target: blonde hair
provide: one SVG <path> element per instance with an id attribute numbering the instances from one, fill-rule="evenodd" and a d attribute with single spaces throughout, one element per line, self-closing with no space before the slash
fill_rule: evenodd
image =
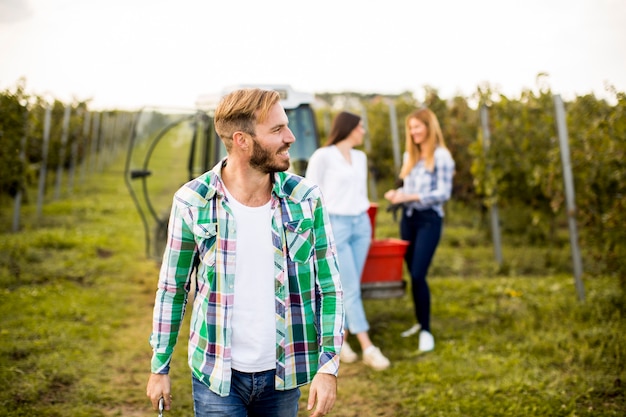
<path id="1" fill-rule="evenodd" d="M 425 166 L 430 171 L 434 170 L 434 153 L 437 147 L 442 147 L 447 149 L 437 117 L 429 108 L 421 108 L 410 113 L 405 120 L 405 127 L 406 135 L 405 146 L 406 156 L 400 171 L 399 178 L 404 179 L 423 156 L 425 160 Z M 409 127 L 409 123 L 412 119 L 416 119 L 424 123 L 427 129 L 427 133 L 426 142 L 432 145 L 428 154 L 422 156 L 422 151 L 420 145 L 413 142 Z"/>
<path id="2" fill-rule="evenodd" d="M 235 132 L 239 131 L 247 133 L 254 136 L 257 122 L 262 123 L 265 121 L 272 106 L 280 101 L 280 96 L 278 92 L 271 90 L 267 90 L 256 88 L 245 88 L 234 91 L 223 97 L 216 108 L 214 117 L 215 129 L 229 152 L 231 148 L 233 136 Z"/>

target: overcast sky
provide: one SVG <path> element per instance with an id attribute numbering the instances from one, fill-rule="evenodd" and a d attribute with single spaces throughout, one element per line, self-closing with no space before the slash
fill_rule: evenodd
<path id="1" fill-rule="evenodd" d="M 28 92 L 64 100 L 91 100 L 94 108 L 133 108 L 149 105 L 192 107 L 198 94 L 217 93 L 225 86 L 243 83 L 289 83 L 296 89 L 311 92 L 357 91 L 395 94 L 409 90 L 419 95 L 426 84 L 439 90 L 440 96 L 470 95 L 483 83 L 491 84 L 510 97 L 517 97 L 523 89 L 535 88 L 538 73 L 550 74 L 546 79 L 553 92 L 568 97 L 590 93 L 604 98 L 607 84 L 626 92 L 626 0 L 314 0 L 0 0 L 0 90 L 13 87 L 21 76 L 25 78 Z"/>

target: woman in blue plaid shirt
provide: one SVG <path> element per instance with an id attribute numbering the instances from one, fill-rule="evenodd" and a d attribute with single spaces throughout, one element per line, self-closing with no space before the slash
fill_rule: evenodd
<path id="1" fill-rule="evenodd" d="M 399 176 L 403 183 L 402 187 L 385 192 L 385 198 L 393 204 L 402 204 L 402 217 L 400 225 L 401 238 L 410 242 L 405 255 L 405 260 L 411 276 L 412 292 L 417 323 L 401 334 L 404 338 L 419 332 L 419 351 L 433 351 L 435 343 L 430 327 L 430 311 L 431 301 L 430 292 L 426 278 L 428 270 L 441 236 L 444 216 L 443 205 L 451 196 L 455 164 L 450 152 L 446 147 L 439 123 L 435 114 L 426 107 L 410 113 L 406 119 L 406 140 L 404 162 Z"/>

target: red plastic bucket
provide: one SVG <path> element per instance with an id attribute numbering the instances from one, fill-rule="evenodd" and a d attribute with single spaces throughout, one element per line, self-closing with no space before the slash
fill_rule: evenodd
<path id="1" fill-rule="evenodd" d="M 392 238 L 376 239 L 372 241 L 361 279 L 361 283 L 388 281 L 402 281 L 403 275 L 403 266 L 404 256 L 409 242 L 404 240 Z"/>

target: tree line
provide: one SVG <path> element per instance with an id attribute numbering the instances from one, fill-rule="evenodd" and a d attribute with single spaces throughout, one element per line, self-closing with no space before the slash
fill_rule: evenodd
<path id="1" fill-rule="evenodd" d="M 552 90 L 546 87 L 522 91 L 518 98 L 510 98 L 487 85 L 479 87 L 472 97 L 457 96 L 449 99 L 441 98 L 436 89 L 425 87 L 424 99 L 418 101 L 410 91 L 396 96 L 364 95 L 345 93 L 339 97 L 342 106 L 351 101 L 360 105 L 360 109 L 353 105 L 353 110 L 366 112 L 371 148 L 368 156 L 377 181 L 388 187 L 393 184 L 398 174 L 390 132 L 390 109 L 395 109 L 400 149 L 404 151 L 406 116 L 417 107 L 429 107 L 438 116 L 446 142 L 456 162 L 453 199 L 475 207 L 482 215 L 482 225 L 487 232 L 489 228 L 486 214 L 492 205 L 497 205 L 502 214 L 501 225 L 504 236 L 514 243 L 549 246 L 566 245 L 568 240 L 562 236 L 567 226 L 566 199 Z M 612 89 L 612 102 L 587 94 L 565 102 L 575 193 L 576 217 L 580 230 L 580 243 L 583 249 L 586 274 L 610 274 L 618 277 L 626 287 L 626 200 L 626 94 Z M 317 113 L 322 137 L 326 135 L 327 124 L 323 120 L 325 114 L 333 114 L 338 106 L 336 94 L 318 94 L 323 104 Z M 490 144 L 488 151 L 484 150 L 479 108 L 485 105 L 489 116 Z"/>
<path id="2" fill-rule="evenodd" d="M 489 228 L 485 213 L 496 203 L 503 214 L 501 221 L 503 233 L 515 242 L 547 246 L 568 244 L 559 235 L 567 221 L 563 175 L 556 125 L 552 91 L 547 87 L 524 91 L 516 98 L 507 97 L 489 86 L 480 86 L 471 97 L 456 96 L 444 100 L 434 88 L 425 87 L 423 99 L 418 100 L 412 92 L 390 95 L 350 93 L 317 93 L 316 115 L 323 144 L 329 127 L 328 121 L 333 114 L 345 108 L 366 115 L 369 145 L 368 154 L 373 178 L 383 189 L 392 186 L 396 180 L 399 166 L 392 139 L 392 124 L 396 123 L 399 151 L 404 151 L 405 117 L 417 107 L 427 106 L 438 116 L 446 142 L 456 162 L 453 199 L 476 209 L 482 216 L 485 229 Z M 613 90 L 611 102 L 588 94 L 565 102 L 576 197 L 576 218 L 580 228 L 580 237 L 585 257 L 585 272 L 591 274 L 614 274 L 626 283 L 626 199 L 626 170 L 624 166 L 626 143 L 626 94 Z M 51 107 L 50 137 L 47 163 L 51 170 L 59 168 L 68 169 L 75 163 L 85 163 L 90 154 L 115 145 L 119 140 L 94 135 L 95 129 L 101 130 L 105 119 L 101 113 L 98 127 L 92 119 L 86 128 L 86 117 L 90 113 L 86 102 L 72 103 L 65 143 L 61 140 L 65 105 L 60 102 L 47 103 L 43 98 L 26 94 L 23 80 L 13 88 L 0 93 L 0 202 L 7 205 L 18 191 L 35 184 L 43 153 L 44 112 L 47 106 Z M 488 152 L 484 150 L 479 111 L 481 105 L 487 106 L 491 142 Z M 59 152 L 63 145 L 74 152 Z M 107 115 L 119 115 L 124 112 L 111 111 Z"/>
<path id="3" fill-rule="evenodd" d="M 19 229 L 19 212 L 23 204 L 36 204 L 39 218 L 45 196 L 50 188 L 54 190 L 54 199 L 60 198 L 62 194 L 71 194 L 75 185 L 83 180 L 86 175 L 98 172 L 115 159 L 120 152 L 125 150 L 133 120 L 133 113 L 115 110 L 107 111 L 90 111 L 87 102 L 65 103 L 25 93 L 25 80 L 20 80 L 12 90 L 8 89 L 0 93 L 0 205 L 7 205 L 14 199 L 15 211 L 12 231 Z M 36 202 L 27 190 L 38 187 Z"/>

